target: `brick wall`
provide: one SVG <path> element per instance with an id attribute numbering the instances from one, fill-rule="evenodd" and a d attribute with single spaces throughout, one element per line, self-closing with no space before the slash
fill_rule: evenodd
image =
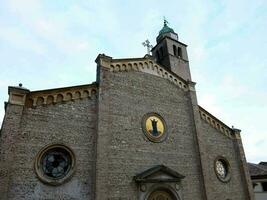
<path id="1" fill-rule="evenodd" d="M 95 151 L 96 115 L 96 98 L 88 99 L 78 100 L 46 106 L 40 106 L 36 108 L 24 108 L 23 114 L 21 118 L 20 130 L 14 138 L 15 143 L 12 155 L 13 157 L 13 163 L 9 166 L 9 181 L 7 197 L 3 198 L 14 199 L 63 199 L 92 199 L 92 192 L 94 176 Z M 50 186 L 43 183 L 37 178 L 34 169 L 34 161 L 39 151 L 45 146 L 54 143 L 61 143 L 66 145 L 71 148 L 76 156 L 76 170 L 72 178 L 67 182 L 59 186 Z M 8 127 L 13 128 L 10 124 L 4 122 L 3 135 L 8 135 L 13 130 L 7 131 Z M 12 117 L 11 121 L 16 119 L 12 113 L 6 113 L 7 118 Z M 1 146 L 5 146 L 8 140 L 3 138 Z M 9 106 L 14 108 L 14 105 Z"/>
<path id="2" fill-rule="evenodd" d="M 242 200 L 249 199 L 246 193 L 246 186 L 243 181 L 244 181 L 244 176 L 241 170 L 241 164 L 239 156 L 237 152 L 234 144 L 235 140 L 229 138 L 214 128 L 204 121 L 202 121 L 201 126 L 202 127 L 201 134 L 202 140 L 206 143 L 202 146 L 203 150 L 204 160 L 203 165 L 206 187 L 207 185 L 207 193 L 208 199 L 213 200 L 220 200 L 227 199 Z M 218 156 L 222 156 L 228 160 L 231 168 L 231 178 L 229 182 L 225 183 L 220 181 L 217 177 L 215 173 L 214 166 L 214 161 Z"/>
<path id="3" fill-rule="evenodd" d="M 97 97 L 78 99 L 67 102 L 28 108 L 21 105 L 8 104 L 1 133 L 0 144 L 0 199 L 67 199 L 128 200 L 138 200 L 138 187 L 133 180 L 134 176 L 156 165 L 164 165 L 185 176 L 181 183 L 182 187 L 181 194 L 183 200 L 195 200 L 206 199 L 205 194 L 208 200 L 224 200 L 229 199 L 240 200 L 249 199 L 247 188 L 248 182 L 244 176 L 246 169 L 242 163 L 245 159 L 242 149 L 242 144 L 240 140 L 231 139 L 212 127 L 200 118 L 194 88 L 187 92 L 166 79 L 145 73 L 133 71 L 127 72 L 111 72 L 100 66 L 98 77 L 99 85 Z M 56 143 L 64 144 L 72 149 L 76 157 L 76 169 L 72 178 L 64 184 L 57 186 L 50 186 L 41 182 L 37 177 L 34 170 L 34 163 L 36 156 L 41 149 L 47 145 Z M 143 133 L 141 124 L 143 116 L 151 112 L 156 112 L 166 120 L 168 138 L 160 143 L 150 142 Z M 219 156 L 223 156 L 228 160 L 231 166 L 231 180 L 227 183 L 219 182 L 214 170 L 214 160 Z M 199 154 L 203 160 L 200 161 Z"/>
<path id="4" fill-rule="evenodd" d="M 96 175 L 96 191 L 98 200 L 109 199 L 137 199 L 137 187 L 133 180 L 133 176 L 155 165 L 163 164 L 186 176 L 182 183 L 183 190 L 182 193 L 184 200 L 196 200 L 201 199 L 199 159 L 196 150 L 191 105 L 188 93 L 172 84 L 167 80 L 151 75 L 138 72 L 128 72 L 112 73 L 103 69 L 100 73 L 98 124 L 97 158 Z M 155 112 L 161 115 L 165 119 L 168 129 L 168 136 L 165 142 L 159 143 L 150 142 L 144 135 L 142 131 L 141 124 L 142 117 L 149 112 Z"/>

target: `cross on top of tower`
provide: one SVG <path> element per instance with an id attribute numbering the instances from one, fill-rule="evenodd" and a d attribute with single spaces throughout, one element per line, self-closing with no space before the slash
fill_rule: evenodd
<path id="1" fill-rule="evenodd" d="M 147 47 L 147 54 L 150 55 L 150 52 L 153 47 L 150 43 L 151 42 L 147 39 L 148 40 L 144 40 L 146 41 L 142 43 L 144 47 Z"/>
<path id="2" fill-rule="evenodd" d="M 166 19 L 164 15 L 164 26 L 167 26 L 168 22 L 169 23 Z"/>

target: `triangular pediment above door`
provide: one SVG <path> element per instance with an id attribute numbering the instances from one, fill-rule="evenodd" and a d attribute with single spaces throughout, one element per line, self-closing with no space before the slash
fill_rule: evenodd
<path id="1" fill-rule="evenodd" d="M 181 181 L 181 179 L 185 178 L 185 176 L 163 165 L 157 165 L 142 172 L 138 174 L 134 177 L 135 182 L 141 183 L 142 182 L 152 183 L 153 182 L 177 182 Z"/>

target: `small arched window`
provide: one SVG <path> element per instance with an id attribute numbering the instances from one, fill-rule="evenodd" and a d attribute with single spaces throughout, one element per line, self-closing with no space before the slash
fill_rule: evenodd
<path id="1" fill-rule="evenodd" d="M 160 59 L 159 51 L 156 51 L 156 56 L 158 62 Z"/>
<path id="2" fill-rule="evenodd" d="M 179 46 L 178 49 L 178 56 L 182 58 L 182 50 Z"/>
<path id="3" fill-rule="evenodd" d="M 177 49 L 175 45 L 173 45 L 173 52 L 174 56 L 177 56 Z"/>
<path id="4" fill-rule="evenodd" d="M 161 46 L 159 50 L 160 52 L 160 57 L 163 58 L 163 48 Z"/>

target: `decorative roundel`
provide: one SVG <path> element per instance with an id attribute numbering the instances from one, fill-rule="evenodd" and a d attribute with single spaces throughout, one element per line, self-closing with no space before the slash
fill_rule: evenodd
<path id="1" fill-rule="evenodd" d="M 142 120 L 142 128 L 144 133 L 149 140 L 153 142 L 160 142 L 164 140 L 165 139 L 167 135 L 166 130 L 167 129 L 166 124 L 164 120 L 161 116 L 156 113 L 149 113 L 145 115 L 144 116 Z"/>
<path id="2" fill-rule="evenodd" d="M 40 151 L 36 158 L 35 167 L 36 173 L 40 180 L 46 183 L 54 185 L 62 184 L 64 182 L 69 178 L 70 178 L 74 170 L 75 162 L 74 154 L 73 153 L 69 148 L 64 145 L 55 144 L 46 147 Z"/>
<path id="3" fill-rule="evenodd" d="M 215 167 L 215 172 L 219 180 L 223 182 L 226 182 L 230 180 L 230 167 L 229 163 L 225 158 L 221 157 L 220 157 L 215 160 L 215 164 L 214 169 Z"/>

